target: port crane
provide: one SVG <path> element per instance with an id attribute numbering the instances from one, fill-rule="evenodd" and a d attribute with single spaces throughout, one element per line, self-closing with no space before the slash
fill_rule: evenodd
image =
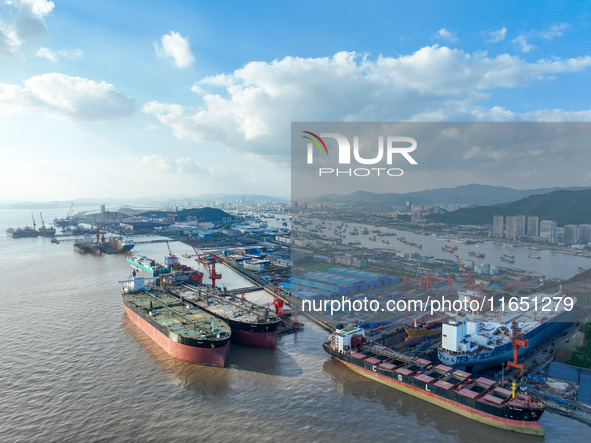
<path id="1" fill-rule="evenodd" d="M 104 224 L 103 229 L 102 233 L 101 234 L 100 226 L 97 220 L 96 215 L 94 215 L 94 220 L 96 227 L 95 231 L 96 241 L 97 245 L 101 245 L 105 246 L 105 237 L 106 229 Z"/>
<path id="2" fill-rule="evenodd" d="M 208 261 L 206 257 L 202 256 L 188 235 L 181 233 L 186 239 L 189 244 L 193 249 L 197 256 L 196 261 L 203 263 L 206 267 L 208 271 L 211 282 L 212 287 L 215 288 L 216 286 L 216 281 L 222 278 L 221 274 L 216 273 L 215 266 L 217 260 L 220 264 L 224 262 L 223 260 L 212 253 L 210 254 L 211 258 L 211 262 Z"/>
<path id="3" fill-rule="evenodd" d="M 446 291 L 447 294 L 452 294 L 453 290 L 453 280 L 451 276 L 444 277 L 435 275 L 427 274 L 425 278 L 426 278 L 427 284 L 427 290 L 429 291 L 433 291 L 433 279 L 435 279 L 442 280 L 447 282 Z"/>
<path id="4" fill-rule="evenodd" d="M 33 229 L 34 231 L 36 227 L 36 223 L 33 215 L 33 212 L 31 212 L 32 219 L 33 223 Z"/>
<path id="5" fill-rule="evenodd" d="M 516 320 L 513 320 L 512 325 L 512 333 L 511 342 L 513 349 L 513 360 L 506 363 L 506 367 L 513 367 L 520 370 L 520 376 L 522 376 L 524 372 L 524 365 L 518 361 L 518 353 L 519 349 L 528 347 L 528 341 L 519 327 Z"/>
<path id="6" fill-rule="evenodd" d="M 298 321 L 298 315 L 296 311 L 292 316 L 290 311 L 286 312 L 284 305 L 284 301 L 280 293 L 280 286 L 276 283 L 274 283 L 272 292 L 267 288 L 264 289 L 274 297 L 274 302 L 265 304 L 265 307 L 269 307 L 272 305 L 274 306 L 275 312 L 280 318 L 281 325 L 291 331 L 302 329 L 304 326 L 304 324 Z"/>
<path id="7" fill-rule="evenodd" d="M 426 279 L 420 278 L 415 278 L 404 275 L 403 277 L 402 275 L 403 281 L 403 287 L 406 288 L 408 287 L 408 281 L 414 281 L 419 282 L 419 289 L 426 289 L 427 281 Z"/>

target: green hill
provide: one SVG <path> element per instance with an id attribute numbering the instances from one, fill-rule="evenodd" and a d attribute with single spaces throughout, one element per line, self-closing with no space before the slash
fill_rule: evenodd
<path id="1" fill-rule="evenodd" d="M 215 222 L 230 221 L 234 219 L 233 216 L 219 209 L 207 207 L 209 208 L 200 208 L 186 209 L 179 211 L 146 211 L 137 215 L 149 217 L 156 213 L 158 218 L 165 218 L 172 213 L 178 214 L 178 221 L 186 221 L 188 217 L 195 217 L 200 222 Z"/>
<path id="2" fill-rule="evenodd" d="M 427 217 L 432 221 L 453 224 L 492 224 L 494 215 L 512 216 L 516 215 L 539 216 L 541 220 L 556 220 L 558 225 L 591 223 L 591 188 L 577 191 L 559 190 L 545 194 L 532 195 L 513 202 L 497 204 L 492 206 L 482 206 L 467 208 L 444 214 L 434 214 Z"/>

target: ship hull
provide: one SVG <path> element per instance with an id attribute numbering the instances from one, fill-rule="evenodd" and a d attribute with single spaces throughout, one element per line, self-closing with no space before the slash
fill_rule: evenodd
<path id="1" fill-rule="evenodd" d="M 247 323 L 231 319 L 220 315 L 215 311 L 202 307 L 204 310 L 228 323 L 232 331 L 231 338 L 232 343 L 253 347 L 275 350 L 277 341 L 277 330 L 280 323 L 262 324 L 255 324 Z"/>
<path id="2" fill-rule="evenodd" d="M 39 233 L 36 231 L 26 232 L 22 232 L 16 231 L 10 234 L 9 232 L 8 236 L 14 238 L 35 238 L 39 236 Z"/>
<path id="3" fill-rule="evenodd" d="M 108 243 L 102 246 L 102 251 L 109 254 L 113 254 L 124 253 L 128 252 L 134 248 L 135 243 L 130 241 L 116 238 L 110 238 Z"/>
<path id="4" fill-rule="evenodd" d="M 73 247 L 75 251 L 83 253 L 90 253 L 99 255 L 101 254 L 101 250 L 100 249 L 97 245 L 93 244 L 88 244 L 80 243 L 82 244 L 75 243 Z"/>
<path id="5" fill-rule="evenodd" d="M 254 324 L 236 320 L 219 314 L 219 312 L 213 309 L 208 309 L 207 305 L 200 305 L 198 306 L 205 311 L 219 318 L 229 324 L 232 332 L 231 337 L 231 342 L 237 344 L 245 346 L 275 350 L 277 341 L 277 331 L 280 322 L 265 324 Z"/>
<path id="6" fill-rule="evenodd" d="M 224 301 L 220 298 L 219 305 L 211 305 L 200 298 L 192 301 L 202 310 L 224 321 L 230 326 L 231 332 L 231 342 L 237 344 L 245 346 L 274 350 L 276 347 L 278 331 L 280 323 L 279 317 L 276 321 L 261 322 L 249 321 L 244 318 L 238 320 L 235 318 L 240 318 L 240 314 L 235 317 L 224 313 L 224 309 L 219 309 L 219 306 L 223 306 Z M 174 291 L 170 291 L 178 297 L 184 294 Z M 191 293 L 187 299 L 191 300 Z"/>
<path id="7" fill-rule="evenodd" d="M 231 324 L 232 331 L 231 342 L 237 344 L 252 347 L 274 350 L 276 348 L 277 340 L 277 331 L 267 332 L 257 332 L 242 330 L 235 328 L 234 329 Z"/>
<path id="8" fill-rule="evenodd" d="M 428 339 L 436 336 L 441 334 L 442 326 L 437 328 L 429 329 L 424 328 L 416 329 L 405 329 L 407 336 L 405 340 L 405 344 L 410 345 L 417 344 Z"/>
<path id="9" fill-rule="evenodd" d="M 201 347 L 184 344 L 171 339 L 154 325 L 137 313 L 128 305 L 124 304 L 125 311 L 129 319 L 141 330 L 165 351 L 174 358 L 191 363 L 196 364 L 219 367 L 224 367 L 230 352 L 230 343 L 226 342 L 219 347 L 205 346 Z"/>
<path id="10" fill-rule="evenodd" d="M 538 414 L 535 420 L 516 419 L 495 415 L 458 402 L 438 394 L 441 389 L 435 386 L 428 386 L 412 377 L 396 374 L 398 380 L 383 374 L 381 368 L 362 363 L 364 367 L 349 361 L 345 355 L 333 350 L 325 342 L 323 346 L 326 352 L 355 372 L 370 379 L 391 387 L 473 420 L 498 428 L 526 434 L 543 435 L 545 431 L 538 421 L 543 411 L 534 411 Z M 507 411 L 516 416 L 531 416 L 533 410 L 520 410 Z M 443 395 L 454 395 L 445 391 Z"/>

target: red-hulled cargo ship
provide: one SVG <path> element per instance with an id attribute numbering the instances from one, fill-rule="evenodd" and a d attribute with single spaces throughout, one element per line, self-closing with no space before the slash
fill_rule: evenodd
<path id="1" fill-rule="evenodd" d="M 214 288 L 210 286 L 178 285 L 167 288 L 175 295 L 191 301 L 200 308 L 228 323 L 232 331 L 232 342 L 241 345 L 275 350 L 277 341 L 277 331 L 281 320 L 275 312 L 244 299 L 236 298 L 232 295 L 218 288 Z"/>
<path id="2" fill-rule="evenodd" d="M 515 384 L 512 391 L 501 388 L 495 381 L 484 378 L 472 378 L 470 373 L 454 369 L 442 364 L 435 366 L 427 360 L 407 356 L 384 347 L 366 341 L 363 328 L 339 326 L 323 346 L 326 352 L 359 374 L 471 419 L 496 427 L 522 433 L 544 435 L 544 428 L 538 423 L 546 405 L 541 400 L 521 392 L 515 394 Z"/>
<path id="3" fill-rule="evenodd" d="M 166 292 L 154 290 L 150 285 L 146 285 L 146 279 L 139 278 L 123 282 L 122 296 L 125 310 L 130 320 L 163 349 L 174 358 L 192 363 L 211 366 L 224 367 L 230 352 L 230 344 L 231 330 L 228 324 L 216 317 L 198 308 L 190 302 Z M 150 284 L 156 279 L 147 279 Z"/>

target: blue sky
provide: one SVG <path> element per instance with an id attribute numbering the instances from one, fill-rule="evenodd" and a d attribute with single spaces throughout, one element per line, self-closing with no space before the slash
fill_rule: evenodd
<path id="1" fill-rule="evenodd" d="M 202 194 L 212 192 L 290 195 L 290 122 L 298 121 L 591 121 L 591 53 L 591 8 L 587 2 L 385 2 L 299 2 L 97 1 L 0 0 L 0 149 L 4 172 L 0 176 L 0 200 L 65 200 L 82 197 L 133 197 Z M 554 183 L 532 180 L 513 183 L 515 187 L 591 186 L 591 168 L 582 162 Z M 446 187 L 464 184 L 459 177 L 441 176 L 424 187 Z M 480 179 L 483 184 L 507 184 L 493 168 Z M 399 191 L 414 191 L 417 184 L 410 184 Z"/>

